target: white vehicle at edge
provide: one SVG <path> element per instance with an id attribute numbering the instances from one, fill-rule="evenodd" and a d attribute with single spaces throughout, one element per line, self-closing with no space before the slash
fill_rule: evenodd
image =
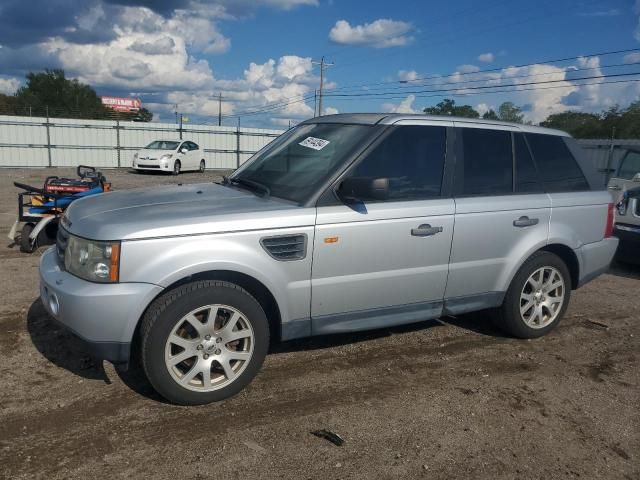
<path id="1" fill-rule="evenodd" d="M 203 150 L 194 142 L 187 140 L 155 140 L 142 149 L 133 154 L 132 168 L 136 170 L 160 171 L 169 172 L 177 176 L 182 171 L 197 171 L 204 172 L 206 167 Z"/>

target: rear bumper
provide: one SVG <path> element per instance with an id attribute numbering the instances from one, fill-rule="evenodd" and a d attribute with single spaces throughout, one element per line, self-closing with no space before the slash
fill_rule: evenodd
<path id="1" fill-rule="evenodd" d="M 597 242 L 587 244 L 575 250 L 579 263 L 579 267 L 580 275 L 577 287 L 579 288 L 607 271 L 618 247 L 619 240 L 614 237 L 610 237 Z"/>
<path id="2" fill-rule="evenodd" d="M 80 338 L 86 345 L 87 352 L 96 358 L 103 359 L 116 363 L 127 363 L 130 353 L 130 346 L 137 323 L 148 304 L 161 292 L 162 288 L 153 284 L 137 283 L 99 284 L 86 281 L 76 277 L 60 269 L 54 249 L 49 249 L 40 259 L 40 298 L 46 310 L 56 322 Z"/>

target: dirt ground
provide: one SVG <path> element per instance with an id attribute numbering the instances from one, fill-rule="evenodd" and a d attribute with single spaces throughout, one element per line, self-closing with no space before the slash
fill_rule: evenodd
<path id="1" fill-rule="evenodd" d="M 532 342 L 506 338 L 491 327 L 489 315 L 482 313 L 373 332 L 289 342 L 274 348 L 259 375 L 243 393 L 223 403 L 194 408 L 171 406 L 155 395 L 138 371 L 119 375 L 110 364 L 95 364 L 72 337 L 50 323 L 38 299 L 38 259 L 43 249 L 32 255 L 21 254 L 6 236 L 14 219 L 17 193 L 12 181 L 39 184 L 51 170 L 0 170 L 0 273 L 0 477 L 9 479 L 58 478 L 250 479 L 489 478 L 571 478 L 640 479 L 640 270 L 617 265 L 611 271 L 574 293 L 567 315 L 554 333 Z M 165 183 L 211 181 L 216 174 L 184 174 L 177 177 L 105 171 L 116 189 Z M 309 433 L 320 428 L 337 432 L 346 442 L 340 447 Z"/>

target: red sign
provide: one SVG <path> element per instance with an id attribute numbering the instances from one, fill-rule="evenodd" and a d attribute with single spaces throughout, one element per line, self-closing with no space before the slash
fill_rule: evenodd
<path id="1" fill-rule="evenodd" d="M 120 97 L 100 96 L 102 103 L 105 107 L 110 108 L 117 111 L 128 112 L 135 112 L 139 110 L 141 106 L 141 100 L 134 98 Z"/>

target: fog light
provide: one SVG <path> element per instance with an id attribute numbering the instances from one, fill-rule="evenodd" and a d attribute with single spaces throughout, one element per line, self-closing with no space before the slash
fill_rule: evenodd
<path id="1" fill-rule="evenodd" d="M 49 307 L 53 315 L 57 316 L 59 312 L 59 303 L 57 297 L 53 292 L 49 297 Z"/>

